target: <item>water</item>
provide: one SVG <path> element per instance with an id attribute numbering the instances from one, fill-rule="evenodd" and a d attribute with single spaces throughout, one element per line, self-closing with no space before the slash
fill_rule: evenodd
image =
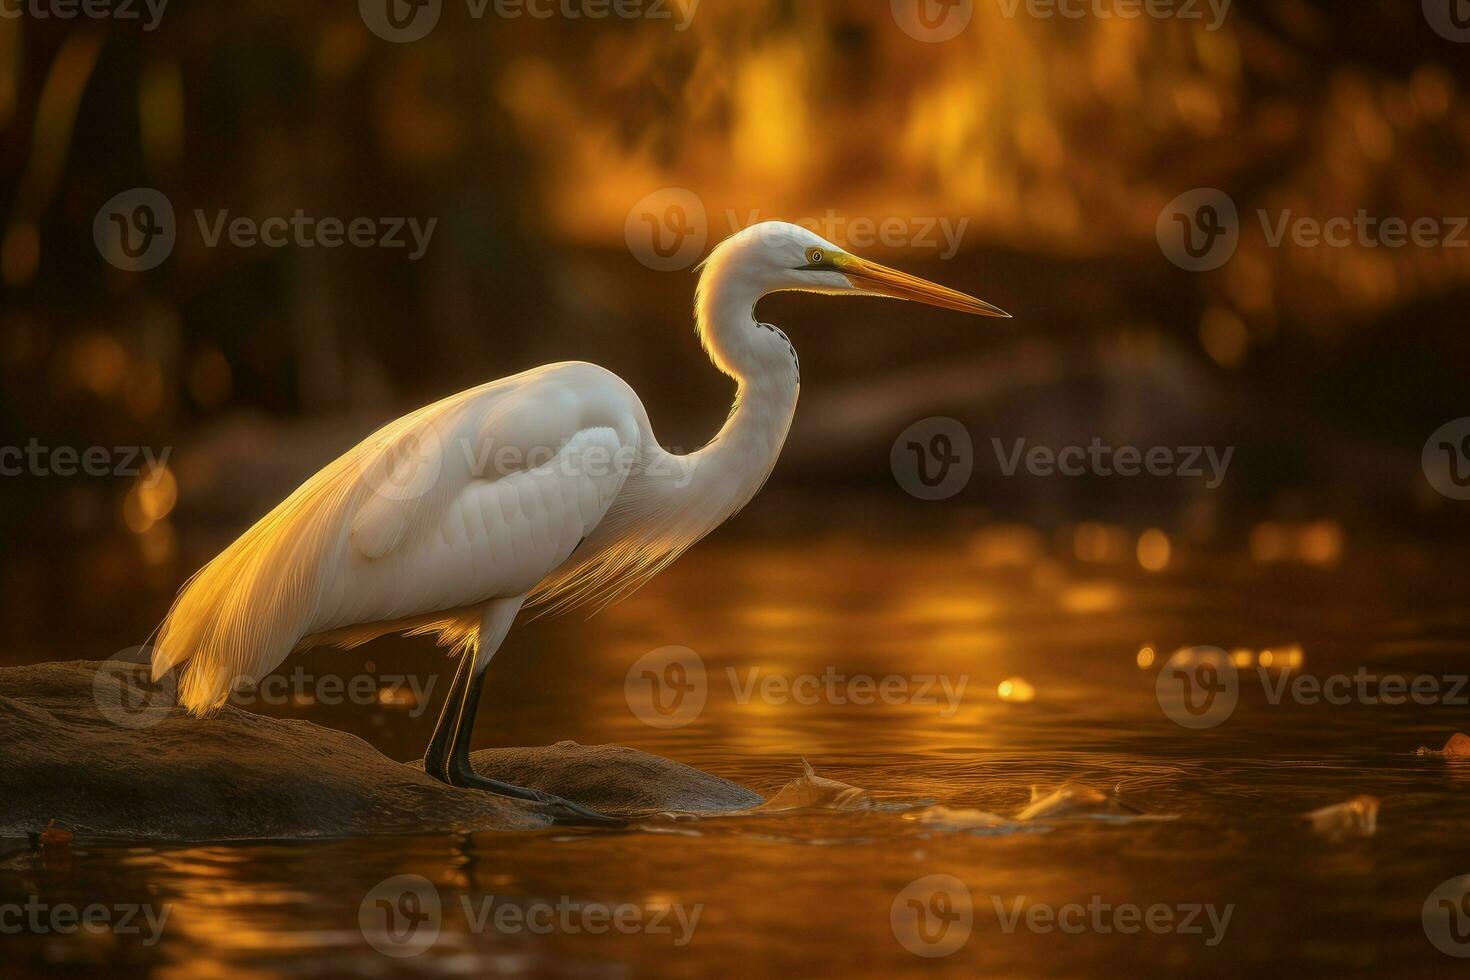
<path id="1" fill-rule="evenodd" d="M 1339 565 L 1271 564 L 1180 549 L 1162 573 L 971 541 L 879 542 L 733 542 L 703 546 L 643 593 L 593 619 L 542 620 L 515 634 L 493 664 L 476 745 L 616 742 L 663 754 L 772 794 L 810 763 L 819 775 L 863 788 L 881 807 L 646 822 L 625 830 L 199 846 L 78 845 L 37 851 L 11 841 L 0 861 L 0 903 L 142 904 L 168 913 L 156 943 L 143 919 L 140 932 L 61 935 L 25 928 L 4 938 L 10 966 L 202 977 L 231 974 L 660 975 L 909 975 L 1064 976 L 1134 972 L 1449 973 L 1458 963 L 1432 946 L 1420 915 L 1432 889 L 1469 870 L 1467 772 L 1414 752 L 1470 725 L 1463 705 L 1310 704 L 1272 693 L 1284 678 L 1354 673 L 1453 676 L 1470 640 L 1454 564 L 1388 546 L 1351 550 Z M 1174 650 L 1201 643 L 1241 651 L 1238 704 L 1219 726 L 1191 731 L 1166 717 L 1155 691 L 1159 668 Z M 668 644 L 695 649 L 708 669 L 707 705 L 686 727 L 659 730 L 637 720 L 625 696 L 625 675 L 638 656 Z M 429 880 L 441 906 L 440 929 L 420 955 L 397 959 L 376 951 L 359 927 L 359 911 L 383 880 L 408 873 Z M 1071 782 L 1094 788 L 1156 819 L 1066 819 L 957 831 L 923 820 L 928 802 L 1015 817 L 1036 787 Z M 262 709 L 351 730 L 400 760 L 419 756 L 438 707 L 325 705 L 320 701 Z M 443 671 L 430 643 L 398 640 L 299 660 L 313 675 Z M 1333 841 L 1314 832 L 1301 814 L 1362 794 L 1383 801 L 1376 836 Z M 851 704 L 855 677 L 890 680 L 891 703 Z M 1029 704 L 1002 701 L 998 685 L 1022 677 L 1036 690 Z M 396 893 L 389 905 L 406 917 L 423 912 Z M 1069 928 L 1045 930 L 1047 908 L 1062 914 Z M 1139 928 L 1150 907 L 1171 926 Z M 64 649 L 52 655 L 100 657 L 110 650 Z M 35 659 L 35 647 L 15 648 L 10 660 Z"/>

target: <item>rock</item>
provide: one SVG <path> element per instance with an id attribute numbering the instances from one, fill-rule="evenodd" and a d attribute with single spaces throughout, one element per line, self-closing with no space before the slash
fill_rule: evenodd
<path id="1" fill-rule="evenodd" d="M 84 837 L 152 840 L 296 839 L 342 836 L 536 829 L 551 823 L 538 806 L 445 785 L 411 765 L 396 763 L 357 737 L 299 720 L 267 718 L 228 705 L 209 718 L 191 718 L 172 704 L 172 693 L 151 687 L 141 666 L 110 661 L 57 663 L 0 669 L 0 837 L 25 837 L 54 825 Z M 487 750 L 473 754 L 476 767 L 611 813 L 631 815 L 662 809 L 728 808 L 761 799 L 743 788 L 674 762 L 616 746 L 584 747 L 564 743 L 549 748 Z"/>
<path id="2" fill-rule="evenodd" d="M 802 763 L 804 772 L 802 776 L 789 782 L 773 797 L 759 808 L 768 811 L 781 811 L 801 809 L 859 810 L 871 808 L 875 805 L 865 790 L 845 783 L 817 775 L 809 763 L 803 758 Z"/>
<path id="3" fill-rule="evenodd" d="M 1376 797 L 1369 795 L 1359 795 L 1345 802 L 1328 806 L 1303 815 L 1310 824 L 1313 831 L 1331 840 L 1340 842 L 1348 839 L 1372 837 L 1376 832 L 1381 801 Z"/>
<path id="4" fill-rule="evenodd" d="M 1442 750 L 1435 750 L 1421 746 L 1416 753 L 1421 756 L 1438 756 L 1453 762 L 1461 762 L 1470 760 L 1470 737 L 1462 733 L 1455 733 L 1447 741 Z"/>
<path id="5" fill-rule="evenodd" d="M 547 747 L 483 749 L 471 753 L 471 764 L 479 774 L 521 786 L 553 793 L 614 817 L 641 817 L 663 812 L 717 814 L 744 810 L 761 805 L 764 798 L 747 788 L 674 761 L 617 745 L 584 746 L 570 740 Z"/>
<path id="6" fill-rule="evenodd" d="M 1036 786 L 1032 786 L 1030 803 L 1015 818 L 1020 821 L 1073 818 L 1080 817 L 1131 818 L 1141 816 L 1140 811 L 1097 789 L 1076 783 L 1066 783 L 1050 792 Z"/>
<path id="7" fill-rule="evenodd" d="M 1121 822 L 1172 820 L 1173 816 L 1147 814 L 1107 793 L 1082 784 L 1067 782 L 1054 789 L 1032 786 L 1030 803 L 1010 819 L 974 808 L 953 808 L 946 806 L 933 806 L 906 817 L 940 831 L 983 833 L 1045 832 L 1058 822 L 1078 820 L 1103 820 Z"/>
<path id="8" fill-rule="evenodd" d="M 1013 829 L 1019 826 L 1017 822 L 977 808 L 959 808 L 940 805 L 927 808 L 916 813 L 906 815 L 904 819 L 914 821 L 942 831 L 967 831 Z"/>

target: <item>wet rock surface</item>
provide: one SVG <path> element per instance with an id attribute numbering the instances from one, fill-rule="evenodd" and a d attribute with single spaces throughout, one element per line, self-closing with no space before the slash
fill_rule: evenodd
<path id="1" fill-rule="evenodd" d="M 1421 746 L 1417 754 L 1421 756 L 1437 756 L 1451 762 L 1464 762 L 1470 759 L 1470 736 L 1463 733 L 1455 733 L 1447 741 L 1442 749 L 1436 750 Z"/>
<path id="2" fill-rule="evenodd" d="M 191 718 L 172 705 L 172 693 L 151 688 L 141 666 L 77 661 L 0 669 L 0 837 L 22 837 L 42 831 L 52 822 L 81 836 L 145 840 L 297 839 L 389 834 L 527 830 L 550 825 L 538 806 L 444 785 L 415 765 L 395 762 L 355 736 L 298 720 L 267 718 L 228 705 L 210 718 Z M 567 742 L 548 747 L 481 750 L 472 755 L 481 773 L 555 794 L 615 816 L 635 816 L 664 810 L 714 812 L 760 804 L 761 798 L 745 788 L 675 762 L 619 746 L 582 746 Z"/>
<path id="3" fill-rule="evenodd" d="M 761 806 L 764 798 L 747 788 L 677 762 L 618 745 L 584 746 L 570 740 L 550 746 L 529 748 L 498 748 L 472 751 L 470 761 L 478 774 L 521 786 L 553 793 L 612 816 L 635 817 L 664 812 L 717 814 Z"/>
<path id="4" fill-rule="evenodd" d="M 807 809 L 854 810 L 879 808 L 865 790 L 842 782 L 818 775 L 810 763 L 802 759 L 803 775 L 789 782 L 769 800 L 760 805 L 761 810 L 774 812 Z"/>

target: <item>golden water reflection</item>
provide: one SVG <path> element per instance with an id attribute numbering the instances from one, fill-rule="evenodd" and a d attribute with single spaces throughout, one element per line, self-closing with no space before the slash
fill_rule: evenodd
<path id="1" fill-rule="evenodd" d="M 1258 678 L 1369 667 L 1405 674 L 1447 670 L 1444 611 L 1458 603 L 1450 578 L 1397 586 L 1379 577 L 1375 563 L 1258 565 L 1249 554 L 1216 556 L 1198 568 L 1099 565 L 1051 550 L 1006 547 L 1014 562 L 978 562 L 968 542 L 708 544 L 638 596 L 595 619 L 538 621 L 514 635 L 494 661 L 476 744 L 621 743 L 673 757 L 771 794 L 812 766 L 817 776 L 860 788 L 861 807 L 652 822 L 624 831 L 169 847 L 72 846 L 63 862 L 15 845 L 0 866 L 0 899 L 31 893 L 168 903 L 171 919 L 160 944 L 20 936 L 9 947 L 22 962 L 103 962 L 189 977 L 295 970 L 382 975 L 399 966 L 371 948 L 358 925 L 361 903 L 384 878 L 411 873 L 431 881 L 446 909 L 441 936 L 412 966 L 443 973 L 720 975 L 736 962 L 763 974 L 1059 976 L 1110 970 L 1120 956 L 1146 972 L 1280 967 L 1309 975 L 1436 965 L 1418 922 L 1424 895 L 1458 869 L 1464 795 L 1441 759 L 1414 755 L 1465 724 L 1455 709 L 1272 704 Z M 1236 908 L 1218 947 L 1184 935 L 1004 933 L 992 905 L 1007 902 L 1215 903 Z M 490 900 L 525 911 L 540 903 L 702 909 L 688 943 L 650 932 L 480 930 L 461 910 Z M 1214 729 L 1191 732 L 1164 716 L 1154 684 L 1173 651 L 1206 643 L 1231 652 L 1242 681 L 1235 714 Z M 688 726 L 655 730 L 630 711 L 623 679 L 638 656 L 669 643 L 690 647 L 704 660 L 709 688 L 705 708 Z M 974 908 L 973 935 L 949 958 L 931 961 L 910 952 L 891 918 L 903 890 L 932 874 L 964 881 Z M 353 730 L 403 760 L 418 756 L 434 717 L 397 704 L 346 708 L 316 703 L 269 710 Z M 316 671 L 444 671 L 431 643 L 395 641 L 302 659 Z M 1034 799 L 1094 801 L 1016 823 L 1033 809 Z M 1389 629 L 1414 652 L 1379 654 L 1374 642 Z M 1413 608 L 1425 626 L 1407 638 L 1396 610 Z"/>

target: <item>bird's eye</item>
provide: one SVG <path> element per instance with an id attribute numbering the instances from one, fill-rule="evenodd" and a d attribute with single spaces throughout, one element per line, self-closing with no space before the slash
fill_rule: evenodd
<path id="1" fill-rule="evenodd" d="M 824 255 L 820 249 L 814 249 L 810 251 L 808 258 L 810 263 L 814 265 L 819 264 L 823 261 Z"/>

